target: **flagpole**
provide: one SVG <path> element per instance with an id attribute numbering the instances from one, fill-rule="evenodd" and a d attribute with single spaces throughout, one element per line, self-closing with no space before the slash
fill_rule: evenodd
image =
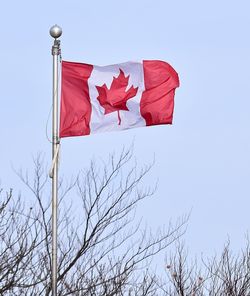
<path id="1" fill-rule="evenodd" d="M 52 47 L 53 65 L 53 106 L 52 131 L 52 162 L 53 166 L 51 171 L 52 185 L 52 272 L 51 277 L 52 287 L 52 296 L 57 296 L 57 276 L 58 272 L 57 267 L 57 219 L 58 197 L 58 153 L 59 145 L 58 122 L 58 59 L 60 55 L 61 51 L 60 46 L 60 40 L 57 39 L 62 35 L 62 30 L 59 26 L 55 25 L 50 29 L 50 34 L 54 39 L 54 43 Z"/>

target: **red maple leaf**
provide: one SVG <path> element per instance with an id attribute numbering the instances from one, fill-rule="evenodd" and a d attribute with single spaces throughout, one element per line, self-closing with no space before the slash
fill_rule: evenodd
<path id="1" fill-rule="evenodd" d="M 129 99 L 133 97 L 137 94 L 138 88 L 134 88 L 132 85 L 128 91 L 126 91 L 127 85 L 128 85 L 129 75 L 126 78 L 124 72 L 120 69 L 119 68 L 120 72 L 117 78 L 113 77 L 113 80 L 110 89 L 107 88 L 106 83 L 101 86 L 96 86 L 96 87 L 98 91 L 99 95 L 97 98 L 101 106 L 105 109 L 105 113 L 103 114 L 108 114 L 117 111 L 118 113 L 118 122 L 119 126 L 121 124 L 121 120 L 119 111 L 122 110 L 128 110 L 126 103 Z"/>

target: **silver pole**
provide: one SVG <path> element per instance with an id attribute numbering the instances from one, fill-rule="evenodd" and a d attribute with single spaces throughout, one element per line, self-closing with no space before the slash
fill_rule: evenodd
<path id="1" fill-rule="evenodd" d="M 52 296 L 57 296 L 57 272 L 58 274 L 57 267 L 57 218 L 58 196 L 58 151 L 57 149 L 59 144 L 58 123 L 58 58 L 60 54 L 60 40 L 56 40 L 62 35 L 62 30 L 59 26 L 55 25 L 50 29 L 50 34 L 54 39 L 54 43 L 52 47 L 53 65 L 53 104 L 52 135 L 52 159 L 56 158 L 55 159 L 51 177 L 52 177 L 52 273 L 51 277 L 52 287 Z"/>

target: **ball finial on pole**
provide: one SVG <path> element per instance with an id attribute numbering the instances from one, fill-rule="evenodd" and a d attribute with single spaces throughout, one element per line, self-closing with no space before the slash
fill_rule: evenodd
<path id="1" fill-rule="evenodd" d="M 56 25 L 55 25 L 51 27 L 50 30 L 50 34 L 53 38 L 57 39 L 58 38 L 62 35 L 62 28 L 60 26 Z"/>

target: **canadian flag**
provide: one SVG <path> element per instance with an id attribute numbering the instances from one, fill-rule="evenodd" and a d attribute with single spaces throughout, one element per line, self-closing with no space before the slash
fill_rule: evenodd
<path id="1" fill-rule="evenodd" d="M 98 66 L 80 63 L 62 61 L 62 82 L 61 101 L 60 124 L 60 137 L 79 136 L 100 132 L 125 130 L 131 128 L 146 126 L 172 123 L 174 104 L 174 98 L 175 90 L 179 85 L 178 73 L 166 62 L 155 60 L 145 60 L 141 62 L 129 62 L 106 66 Z"/>

